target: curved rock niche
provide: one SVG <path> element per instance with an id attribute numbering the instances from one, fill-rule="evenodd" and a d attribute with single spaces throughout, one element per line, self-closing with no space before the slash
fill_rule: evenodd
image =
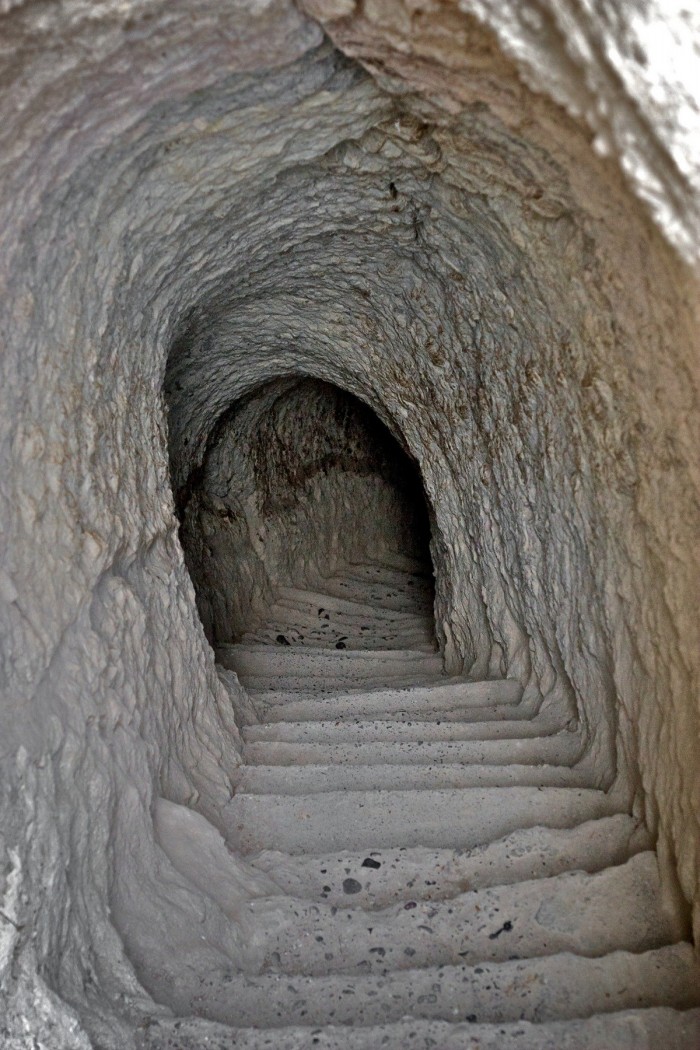
<path id="1" fill-rule="evenodd" d="M 225 1034 L 237 1018 L 201 1005 L 203 984 L 262 969 L 264 936 L 281 921 L 274 858 L 256 866 L 238 854 L 230 807 L 243 772 L 242 728 L 255 718 L 255 700 L 217 654 L 256 626 L 280 585 L 310 587 L 370 555 L 387 566 L 421 565 L 429 584 L 427 614 L 446 676 L 519 679 L 525 702 L 574 734 L 593 781 L 645 822 L 657 847 L 665 893 L 688 936 L 700 901 L 696 603 L 698 290 L 692 176 L 666 143 L 672 90 L 659 72 L 656 111 L 644 111 L 655 53 L 632 55 L 633 35 L 622 4 L 616 25 L 542 23 L 535 47 L 530 26 L 549 5 L 502 4 L 513 16 L 507 34 L 491 5 L 316 3 L 307 13 L 288 3 L 2 4 L 2 354 L 0 599 L 3 793 L 0 797 L 0 1031 L 6 1047 L 194 1047 Z M 592 44 L 608 39 L 608 59 Z"/>

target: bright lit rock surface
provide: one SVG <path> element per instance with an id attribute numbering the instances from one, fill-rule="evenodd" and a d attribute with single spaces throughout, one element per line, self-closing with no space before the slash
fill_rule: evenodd
<path id="1" fill-rule="evenodd" d="M 6 2 L 1 5 L 0 248 L 3 353 L 0 359 L 0 758 L 0 1035 L 7 1048 L 133 1047 L 138 1026 L 169 1013 L 144 991 L 127 948 L 134 925 L 162 956 L 163 981 L 178 985 L 183 967 L 252 966 L 244 931 L 253 875 L 240 877 L 241 910 L 205 895 L 157 840 L 153 814 L 157 797 L 189 805 L 219 829 L 241 761 L 235 678 L 216 671 L 179 541 L 174 499 L 201 469 L 220 415 L 270 382 L 305 376 L 338 386 L 368 404 L 418 463 L 430 508 L 438 636 L 450 670 L 517 677 L 531 694 L 576 715 L 603 787 L 616 783 L 658 836 L 669 894 L 678 889 L 700 925 L 700 836 L 697 608 L 698 288 L 698 100 L 677 56 L 698 53 L 697 17 L 672 5 L 590 4 L 572 25 L 574 5 L 478 2 L 417 8 L 375 0 L 356 17 L 350 2 L 307 0 L 307 15 L 288 3 Z"/>

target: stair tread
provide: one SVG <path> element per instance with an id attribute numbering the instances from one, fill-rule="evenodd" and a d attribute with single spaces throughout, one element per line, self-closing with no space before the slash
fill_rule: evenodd
<path id="1" fill-rule="evenodd" d="M 256 630 L 245 635 L 242 640 L 242 644 L 255 644 L 297 646 L 327 650 L 339 646 L 343 649 L 354 652 L 370 650 L 392 650 L 398 648 L 407 648 L 428 654 L 437 652 L 437 645 L 429 632 L 411 633 L 402 629 L 380 631 L 369 628 L 366 634 L 346 626 L 326 629 L 296 621 L 291 624 L 279 620 L 272 624 L 260 625 Z"/>
<path id="2" fill-rule="evenodd" d="M 404 651 L 415 648 L 416 643 L 435 640 L 432 631 L 423 624 L 410 624 L 387 622 L 376 624 L 368 622 L 338 621 L 316 620 L 300 615 L 293 615 L 272 615 L 253 628 L 255 632 L 265 631 L 269 634 L 275 631 L 305 633 L 309 635 L 341 637 L 352 636 L 364 642 L 370 650 L 373 639 L 381 639 L 383 643 L 389 637 L 400 639 L 393 648 Z M 385 650 L 383 644 L 373 647 L 377 650 Z M 248 635 L 242 639 L 242 644 L 248 644 Z M 289 639 L 291 645 L 295 644 L 293 639 Z M 258 644 L 271 644 L 266 641 Z"/>
<path id="3" fill-rule="evenodd" d="M 407 705 L 387 711 L 376 711 L 376 718 L 372 718 L 372 711 L 362 704 L 355 707 L 349 699 L 343 706 L 338 707 L 325 696 L 305 700 L 287 699 L 286 703 L 267 706 L 264 693 L 256 693 L 258 710 L 262 709 L 260 725 L 285 724 L 319 724 L 349 725 L 370 721 L 384 726 L 388 723 L 396 725 L 425 725 L 451 723 L 456 725 L 483 722 L 521 722 L 532 721 L 537 713 L 528 708 L 520 708 L 514 704 L 483 704 L 447 709 L 438 706 L 431 708 L 426 705 L 411 707 Z M 551 720 L 548 725 L 557 726 Z"/>
<path id="4" fill-rule="evenodd" d="M 225 1023 L 271 1028 L 297 1024 L 308 1026 L 339 1024 L 362 1026 L 384 1024 L 406 1018 L 460 1020 L 470 1016 L 482 1022 L 565 1020 L 608 1011 L 660 1006 L 688 1009 L 699 1005 L 700 974 L 690 944 L 678 944 L 641 953 L 615 952 L 595 959 L 564 952 L 532 959 L 464 966 L 432 967 L 378 975 L 282 976 L 278 974 L 248 975 L 234 973 L 203 976 L 189 1009 Z"/>
<path id="5" fill-rule="evenodd" d="M 251 664 L 267 669 L 272 665 L 280 664 L 301 669 L 306 673 L 317 668 L 322 673 L 336 673 L 346 666 L 351 672 L 367 666 L 373 674 L 385 669 L 391 671 L 404 664 L 433 667 L 441 674 L 443 660 L 437 655 L 432 656 L 410 649 L 352 651 L 332 650 L 310 653 L 302 646 L 284 646 L 274 647 L 257 643 L 246 645 L 239 643 L 218 647 L 228 651 L 231 656 L 249 660 Z"/>
<path id="6" fill-rule="evenodd" d="M 551 718 L 514 719 L 512 711 L 505 711 L 502 718 L 484 720 L 480 710 L 474 720 L 451 721 L 419 719 L 403 721 L 359 718 L 335 720 L 275 721 L 246 726 L 242 733 L 246 742 L 268 741 L 294 743 L 320 743 L 328 745 L 383 742 L 399 744 L 403 741 L 457 742 L 467 740 L 521 740 L 554 735 L 557 727 Z M 572 733 L 565 730 L 566 737 L 572 737 Z"/>
<path id="7" fill-rule="evenodd" d="M 407 791 L 335 791 L 310 795 L 236 794 L 222 813 L 229 847 L 244 853 L 280 848 L 289 853 L 371 849 L 390 846 L 423 846 L 445 848 L 468 848 L 494 840 L 520 828 L 541 824 L 556 827 L 567 827 L 619 811 L 616 802 L 602 791 L 585 788 L 502 787 Z"/>
<path id="8" fill-rule="evenodd" d="M 298 741 L 294 742 L 274 740 L 250 741 L 244 746 L 244 761 L 256 765 L 288 765 L 301 764 L 326 765 L 417 764 L 424 765 L 449 763 L 518 764 L 542 764 L 571 765 L 578 759 L 581 749 L 581 741 L 577 734 L 566 732 L 544 736 L 481 739 L 443 740 L 415 739 L 366 742 L 326 743 L 315 741 Z"/>
<path id="9" fill-rule="evenodd" d="M 284 598 L 276 602 L 269 608 L 265 622 L 271 624 L 279 621 L 293 624 L 298 622 L 308 625 L 322 626 L 326 628 L 341 627 L 367 631 L 383 631 L 387 629 L 433 635 L 433 618 L 423 611 L 401 612 L 394 610 L 381 610 L 381 615 L 369 611 L 372 607 L 330 598 L 330 600 L 322 604 L 320 600 L 316 602 L 303 603 L 300 599 Z M 330 607 L 332 601 L 347 606 L 340 611 Z"/>
<path id="10" fill-rule="evenodd" d="M 366 588 L 379 586 L 409 592 L 432 592 L 434 585 L 431 577 L 404 572 L 399 570 L 391 571 L 384 569 L 377 571 L 366 566 L 346 566 L 342 574 L 328 577 L 324 579 L 324 587 L 333 584 L 356 586 L 360 588 Z"/>
<path id="11" fill-rule="evenodd" d="M 244 644 L 217 646 L 216 657 L 221 666 L 235 671 L 243 683 L 252 689 L 278 689 L 328 692 L 340 689 L 346 691 L 349 685 L 363 685 L 371 690 L 373 686 L 402 685 L 439 680 L 442 670 L 442 658 L 439 654 L 408 650 L 341 650 L 294 646 L 245 645 Z"/>
<path id="12" fill-rule="evenodd" d="M 386 688 L 388 683 L 392 688 L 407 688 L 429 686 L 435 681 L 435 672 L 429 669 L 422 671 L 420 667 L 397 669 L 395 674 L 374 674 L 330 676 L 312 676 L 270 672 L 246 672 L 229 660 L 225 653 L 221 654 L 217 651 L 217 660 L 224 668 L 236 671 L 240 681 L 251 693 L 268 692 L 283 692 L 289 695 L 296 694 L 307 697 L 315 695 L 319 697 L 334 696 L 341 692 L 346 695 L 364 693 Z M 323 652 L 309 648 L 307 652 Z M 347 654 L 354 650 L 345 650 Z"/>
<path id="13" fill-rule="evenodd" d="M 594 871 L 623 862 L 636 852 L 650 848 L 651 840 L 644 826 L 629 815 L 620 813 L 562 829 L 538 826 L 516 830 L 493 842 L 464 850 L 415 848 L 378 849 L 370 851 L 291 855 L 271 849 L 248 857 L 248 862 L 257 869 L 272 876 L 283 891 L 336 905 L 359 907 L 371 910 L 408 899 L 438 900 L 472 889 L 545 877 L 576 869 Z M 348 893 L 344 883 L 352 879 L 352 894 Z"/>
<path id="14" fill-rule="evenodd" d="M 433 598 L 433 587 L 428 583 L 408 585 L 400 580 L 395 583 L 345 577 L 331 577 L 323 580 L 323 591 L 330 596 L 372 606 L 400 612 L 405 611 L 411 612 L 432 604 Z"/>
<path id="15" fill-rule="evenodd" d="M 418 718 L 424 712 L 425 716 L 446 717 L 452 713 L 498 707 L 505 712 L 518 704 L 522 697 L 522 689 L 518 680 L 473 681 L 449 679 L 434 686 L 416 686 L 400 689 L 381 689 L 359 693 L 339 693 L 333 696 L 313 694 L 294 695 L 278 690 L 256 693 L 256 699 L 262 703 L 267 721 L 288 720 L 319 720 L 326 716 L 334 719 L 368 716 L 387 717 L 395 712 L 403 716 L 413 715 Z"/>
<path id="16" fill-rule="evenodd" d="M 347 563 L 347 570 L 351 573 L 355 573 L 364 578 L 372 578 L 386 576 L 392 578 L 396 576 L 403 578 L 407 576 L 425 580 L 432 581 L 433 577 L 431 568 L 420 560 L 404 555 L 397 557 L 395 553 L 391 556 L 394 564 L 388 563 L 385 559 Z"/>
<path id="17" fill-rule="evenodd" d="M 274 964 L 274 971 L 291 975 L 368 974 L 427 966 L 469 964 L 539 957 L 569 951 L 594 958 L 618 950 L 641 952 L 664 946 L 674 937 L 673 925 L 660 906 L 660 883 L 655 855 L 649 851 L 637 854 L 625 863 L 594 874 L 573 871 L 543 879 L 468 891 L 446 901 L 409 901 L 373 913 L 369 919 L 361 909 L 337 908 L 328 904 L 283 898 L 276 902 L 275 921 L 259 937 L 264 969 Z"/>
<path id="18" fill-rule="evenodd" d="M 417 609 L 411 612 L 403 612 L 380 607 L 375 604 L 339 597 L 326 592 L 306 590 L 289 587 L 280 587 L 271 608 L 297 608 L 301 611 L 310 609 L 318 615 L 319 610 L 333 614 L 334 618 L 345 615 L 373 620 L 379 623 L 389 620 L 395 622 L 419 620 L 429 625 L 433 624 L 431 609 Z"/>
<path id="19" fill-rule="evenodd" d="M 313 1050 L 407 1050 L 436 1050 L 551 1050 L 675 1050 L 696 1050 L 700 1045 L 700 1009 L 678 1011 L 668 1007 L 651 1007 L 559 1021 L 542 1022 L 518 1021 L 486 1024 L 460 1021 L 404 1020 L 364 1027 L 333 1025 L 313 1029 Z M 138 1050 L 198 1050 L 206 1043 L 220 1050 L 270 1050 L 274 1047 L 290 1050 L 308 1050 L 311 1029 L 300 1025 L 276 1029 L 271 1043 L 271 1031 L 255 1028 L 231 1028 L 218 1023 L 183 1018 L 154 1020 L 136 1042 Z"/>
<path id="20" fill-rule="evenodd" d="M 378 764 L 365 766 L 347 765 L 250 765 L 244 766 L 236 788 L 244 793 L 269 794 L 299 794 L 356 789 L 360 787 L 364 790 L 415 790 L 429 788 L 455 788 L 509 786 L 551 786 L 596 787 L 588 769 L 553 765 L 504 764 L 487 766 L 482 764 L 445 764 L 439 765 Z"/>
<path id="21" fill-rule="evenodd" d="M 324 587 L 329 584 L 352 585 L 365 588 L 377 586 L 405 590 L 410 593 L 417 591 L 432 591 L 434 585 L 432 577 L 404 572 L 399 570 L 391 571 L 384 569 L 377 571 L 373 567 L 359 566 L 346 566 L 342 574 L 324 578 Z"/>

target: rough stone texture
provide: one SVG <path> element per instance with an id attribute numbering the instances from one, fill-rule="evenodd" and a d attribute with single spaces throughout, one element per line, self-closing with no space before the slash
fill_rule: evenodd
<path id="1" fill-rule="evenodd" d="M 408 1045 L 414 1050 L 433 1050 L 437 1045 L 442 1050 L 589 1050 L 593 1047 L 614 1046 L 620 1050 L 656 1050 L 661 1045 L 667 1050 L 686 1050 L 695 1038 L 700 1020 L 700 1011 L 680 1011 L 659 1008 L 647 1011 L 647 1017 L 641 1018 L 638 1012 L 632 1011 L 587 1019 L 545 1024 L 522 1021 L 505 1024 L 453 1024 L 436 1021 L 407 1021 L 383 1025 L 369 1031 L 361 1029 L 351 1031 L 337 1026 L 316 1031 L 314 1046 L 320 1050 L 376 1050 L 378 1039 L 385 1050 L 401 1050 Z M 199 1050 L 205 1037 L 213 1050 L 275 1050 L 281 1035 L 261 1032 L 252 1028 L 240 1030 L 232 1037 L 226 1026 L 199 1021 L 157 1023 L 139 1041 L 139 1050 Z M 307 1050 L 309 1028 L 289 1026 L 283 1030 L 281 1036 L 285 1050 Z"/>
<path id="2" fill-rule="evenodd" d="M 0 798 L 0 1033 L 7 1048 L 134 1047 L 138 1025 L 169 1012 L 147 996 L 123 947 L 132 924 L 141 922 L 162 954 L 165 981 L 184 953 L 193 968 L 244 964 L 243 927 L 177 869 L 156 841 L 151 810 L 157 795 L 194 806 L 217 827 L 240 761 L 235 678 L 215 673 L 177 536 L 162 391 L 167 361 L 173 487 L 176 491 L 200 465 L 220 413 L 270 380 L 305 375 L 335 384 L 369 404 L 419 463 L 432 513 L 437 622 L 449 667 L 518 676 L 528 690 L 576 709 L 593 756 L 626 784 L 660 839 L 669 893 L 675 878 L 687 902 L 700 901 L 696 608 L 698 283 L 627 186 L 620 164 L 687 261 L 698 255 L 697 108 L 692 79 L 676 91 L 678 63 L 655 48 L 659 27 L 683 48 L 698 46 L 695 17 L 655 4 L 578 6 L 576 36 L 567 27 L 573 4 L 463 4 L 492 23 L 535 86 L 584 114 L 613 156 L 599 158 L 584 124 L 524 86 L 491 35 L 447 5 L 410 15 L 401 4 L 309 5 L 347 57 L 323 40 L 320 27 L 286 2 L 7 2 L 1 13 L 0 244 L 3 352 L 0 358 L 0 638 L 2 794 Z"/>
<path id="3" fill-rule="evenodd" d="M 459 0 L 457 6 L 443 0 L 371 0 L 360 5 L 354 0 L 303 0 L 302 6 L 322 23 L 342 49 L 360 59 L 379 76 L 389 73 L 434 93 L 448 109 L 459 109 L 462 86 L 445 82 L 440 67 L 481 79 L 494 65 L 494 43 L 475 23 L 475 19 L 491 29 L 504 53 L 513 59 L 528 86 L 561 102 L 574 117 L 582 118 L 594 133 L 593 148 L 602 155 L 615 156 L 635 192 L 647 205 L 666 235 L 692 264 L 700 258 L 700 103 L 697 91 L 698 39 L 700 35 L 700 13 L 682 0 L 612 3 L 591 0 L 583 5 L 570 0 L 510 0 Z"/>

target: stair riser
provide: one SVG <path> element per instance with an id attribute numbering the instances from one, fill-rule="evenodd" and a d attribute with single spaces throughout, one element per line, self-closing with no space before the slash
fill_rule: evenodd
<path id="1" fill-rule="evenodd" d="M 392 790 L 448 789 L 515 786 L 594 787 L 590 772 L 554 766 L 524 766 L 512 765 L 485 767 L 474 765 L 411 767 L 413 766 L 315 766 L 297 767 L 283 766 L 246 766 L 236 789 L 247 794 L 286 794 L 295 795 L 344 790 Z"/>
<path id="2" fill-rule="evenodd" d="M 403 717 L 403 712 L 409 712 L 417 717 L 453 718 L 458 720 L 461 714 L 484 709 L 514 710 L 518 706 L 522 696 L 522 689 L 516 680 L 489 682 L 471 682 L 455 681 L 429 688 L 416 687 L 412 689 L 378 690 L 364 694 L 339 692 L 334 698 L 319 698 L 312 695 L 306 698 L 290 699 L 289 694 L 278 691 L 256 693 L 256 698 L 262 702 L 270 713 L 270 721 L 297 719 L 301 720 L 322 719 L 326 710 L 329 718 L 347 717 L 387 718 L 398 712 Z"/>
<path id="3" fill-rule="evenodd" d="M 427 673 L 442 674 L 442 659 L 437 656 L 429 656 L 409 650 L 373 651 L 358 653 L 336 650 L 309 652 L 302 647 L 288 646 L 271 647 L 267 646 L 222 645 L 218 647 L 222 654 L 235 660 L 242 670 L 251 673 L 259 672 L 269 674 L 274 671 L 279 673 L 335 675 L 340 671 L 350 674 L 389 674 L 396 670 L 419 667 Z"/>
<path id="4" fill-rule="evenodd" d="M 307 643 L 309 638 L 326 640 L 327 644 L 345 638 L 352 639 L 354 644 L 363 643 L 366 650 L 372 651 L 372 642 L 376 639 L 378 643 L 374 648 L 385 650 L 390 641 L 394 649 L 407 649 L 426 644 L 434 645 L 435 641 L 432 632 L 400 625 L 387 625 L 371 627 L 352 624 L 328 624 L 318 623 L 300 618 L 289 619 L 276 617 L 258 626 L 251 634 L 265 634 L 265 644 L 278 644 L 278 635 L 283 635 L 291 646 Z M 256 639 L 246 636 L 244 640 L 245 644 L 255 644 Z M 301 636 L 301 640 L 297 643 L 296 636 Z"/>
<path id="5" fill-rule="evenodd" d="M 441 742 L 449 744 L 464 741 L 512 740 L 516 743 L 535 738 L 549 738 L 555 728 L 551 720 L 512 720 L 512 710 L 494 709 L 496 717 L 489 721 L 457 722 L 425 721 L 377 720 L 281 722 L 248 726 L 243 733 L 246 742 L 317 743 L 326 745 L 378 743 L 399 744 L 403 742 Z M 570 739 L 572 734 L 566 732 L 566 738 Z"/>
<path id="6" fill-rule="evenodd" d="M 306 647 L 302 645 L 264 645 L 259 647 L 269 651 L 269 660 L 242 660 L 234 654 L 229 661 L 236 672 L 251 677 L 310 679 L 310 688 L 316 689 L 319 680 L 336 683 L 339 689 L 347 688 L 354 691 L 356 682 L 359 687 L 368 689 L 405 688 L 393 684 L 397 679 L 409 684 L 414 677 L 420 685 L 429 687 L 444 681 L 442 657 L 434 651 L 426 652 L 410 649 L 411 660 L 392 660 L 382 667 L 381 658 L 397 652 L 395 648 L 384 648 L 356 650 L 334 646 L 326 649 Z M 293 650 L 295 654 L 287 659 L 286 654 Z M 365 683 L 377 683 L 374 687 Z"/>
<path id="7" fill-rule="evenodd" d="M 328 600 L 336 599 L 340 601 L 363 606 L 369 609 L 382 609 L 389 613 L 414 615 L 427 609 L 431 610 L 433 606 L 433 593 L 425 589 L 410 593 L 395 589 L 373 585 L 369 587 L 359 585 L 353 586 L 329 586 Z"/>
<path id="8" fill-rule="evenodd" d="M 382 722 L 394 722 L 399 724 L 416 723 L 452 723 L 488 721 L 499 722 L 529 720 L 536 714 L 531 709 L 508 704 L 447 710 L 436 707 L 398 709 L 377 713 Z M 257 706 L 261 713 L 262 723 L 331 721 L 338 722 L 368 721 L 372 719 L 372 711 L 360 703 L 354 711 L 348 704 L 343 708 L 337 708 L 334 702 L 323 699 L 310 699 L 300 702 L 290 699 L 285 703 L 270 706 L 260 699 L 266 694 L 256 694 Z"/>
<path id="9" fill-rule="evenodd" d="M 691 950 L 682 951 L 673 948 L 631 957 L 621 953 L 601 959 L 584 959 L 569 954 L 530 961 L 406 972 L 385 977 L 321 978 L 243 978 L 237 975 L 213 987 L 204 982 L 191 1009 L 225 1023 L 273 1028 L 293 1024 L 316 1026 L 327 1024 L 374 1025 L 398 1021 L 406 1017 L 463 1021 L 468 1017 L 482 1023 L 561 1020 L 647 1006 L 668 1006 L 687 1010 L 697 1005 L 700 975 L 692 963 Z"/>
<path id="10" fill-rule="evenodd" d="M 434 1050 L 563 1050 L 696 1050 L 700 1047 L 700 1010 L 683 1012 L 659 1008 L 540 1024 L 520 1021 L 503 1024 L 455 1024 L 439 1021 L 407 1021 L 369 1027 L 332 1026 L 324 1028 L 287 1027 L 278 1030 L 278 1043 L 272 1044 L 268 1033 L 250 1028 L 234 1030 L 217 1026 L 209 1038 L 217 1050 L 308 1050 L 310 1045 L 316 1050 Z M 190 1027 L 201 1022 L 159 1020 L 139 1037 L 137 1050 L 202 1050 L 202 1029 Z"/>
<path id="11" fill-rule="evenodd" d="M 244 636 L 243 642 L 249 643 L 282 646 L 286 644 L 303 646 L 307 649 L 323 651 L 334 648 L 349 652 L 375 651 L 379 649 L 390 651 L 398 647 L 403 648 L 410 646 L 412 650 L 428 655 L 436 652 L 437 647 L 432 638 L 409 636 L 402 634 L 375 634 L 368 638 L 348 632 L 322 632 L 304 628 L 281 630 L 279 626 L 275 626 L 268 632 L 260 631 Z M 284 636 L 285 642 L 279 643 L 279 635 Z"/>
<path id="12" fill-rule="evenodd" d="M 430 616 L 413 612 L 399 612 L 366 606 L 340 603 L 334 608 L 330 602 L 321 598 L 318 602 L 303 602 L 293 599 L 283 599 L 270 607 L 269 614 L 270 621 L 277 617 L 283 620 L 290 615 L 304 622 L 324 621 L 336 625 L 365 626 L 381 630 L 388 625 L 431 632 L 432 628 L 432 620 Z"/>
<path id="13" fill-rule="evenodd" d="M 388 685 L 397 689 L 405 689 L 428 686 L 434 679 L 434 675 L 402 671 L 394 675 L 382 675 L 381 679 L 367 676 L 350 676 L 337 678 L 329 676 L 262 675 L 237 672 L 240 681 L 248 691 L 255 693 L 280 691 L 289 696 L 296 694 L 329 698 L 339 694 L 350 695 L 365 695 Z"/>
<path id="14" fill-rule="evenodd" d="M 353 853 L 346 851 L 330 854 L 293 857 L 272 850 L 249 858 L 256 868 L 271 875 L 282 890 L 296 896 L 343 907 L 356 907 L 374 910 L 407 900 L 439 900 L 475 889 L 549 877 L 573 870 L 597 871 L 626 862 L 633 855 L 652 846 L 647 832 L 625 813 L 564 830 L 539 827 L 517 831 L 491 844 L 465 852 L 416 848 Z M 354 879 L 353 893 L 349 896 L 344 885 L 348 878 Z"/>
<path id="15" fill-rule="evenodd" d="M 378 765 L 391 764 L 400 765 L 471 764 L 476 763 L 488 765 L 529 764 L 570 765 L 578 758 L 581 745 L 577 738 L 562 740 L 555 736 L 528 740 L 500 740 L 448 742 L 440 741 L 417 742 L 332 745 L 317 743 L 251 742 L 244 747 L 244 762 L 253 765 Z"/>
<path id="16" fill-rule="evenodd" d="M 296 644 L 294 636 L 298 634 L 305 636 L 315 635 L 319 637 L 338 638 L 346 635 L 364 641 L 368 650 L 372 649 L 372 639 L 398 639 L 399 643 L 393 648 L 406 649 L 410 648 L 415 644 L 434 643 L 434 633 L 419 626 L 387 623 L 380 625 L 364 625 L 357 623 L 345 623 L 316 621 L 299 616 L 271 616 L 249 633 L 251 635 L 264 633 L 267 639 L 276 644 L 278 633 L 286 636 L 291 648 Z M 247 635 L 241 644 L 260 644 Z M 377 644 L 376 649 L 385 648 Z M 400 644 L 401 640 L 405 640 L 405 644 Z"/>
<path id="17" fill-rule="evenodd" d="M 473 891 L 446 902 L 412 902 L 366 917 L 361 910 L 337 910 L 331 906 L 288 901 L 286 919 L 281 908 L 266 938 L 265 955 L 268 964 L 274 960 L 275 969 L 291 975 L 366 974 L 440 965 L 475 964 L 538 957 L 569 951 L 588 957 L 618 950 L 641 952 L 661 947 L 673 937 L 672 924 L 656 906 L 660 894 L 657 864 L 652 853 L 642 853 L 621 866 L 595 875 L 575 873 L 509 886 Z"/>
<path id="18" fill-rule="evenodd" d="M 394 660 L 386 669 L 378 664 L 381 655 L 390 653 L 395 650 L 368 650 L 364 651 L 315 649 L 296 647 L 295 655 L 287 659 L 284 654 L 293 647 L 276 646 L 265 660 L 242 658 L 234 654 L 229 665 L 241 675 L 268 677 L 311 678 L 316 677 L 343 685 L 350 680 L 361 681 L 367 680 L 390 683 L 393 678 L 407 678 L 414 675 L 431 679 L 442 674 L 442 658 L 435 655 L 412 652 L 412 659 L 400 662 Z M 344 657 L 336 663 L 334 657 Z"/>
<path id="19" fill-rule="evenodd" d="M 242 640 L 247 644 L 285 645 L 279 639 L 279 635 L 283 636 L 290 647 L 300 645 L 307 646 L 310 640 L 324 642 L 329 648 L 341 640 L 348 640 L 347 649 L 357 649 L 358 645 L 363 645 L 365 651 L 395 649 L 414 649 L 427 645 L 432 646 L 432 652 L 436 650 L 434 635 L 421 629 L 417 630 L 392 625 L 383 627 L 363 628 L 353 625 L 343 625 L 337 624 L 325 626 L 301 619 L 295 619 L 288 622 L 276 618 L 260 625 Z M 253 635 L 265 635 L 260 641 Z"/>
<path id="20" fill-rule="evenodd" d="M 602 792 L 573 789 L 496 788 L 456 791 L 348 792 L 303 796 L 236 795 L 223 814 L 229 847 L 248 853 L 268 849 L 279 849 L 292 854 L 329 852 L 337 849 L 366 850 L 390 847 L 423 845 L 433 848 L 468 848 L 497 839 L 517 829 L 541 824 L 552 827 L 571 827 L 577 823 L 615 813 L 615 804 Z"/>

